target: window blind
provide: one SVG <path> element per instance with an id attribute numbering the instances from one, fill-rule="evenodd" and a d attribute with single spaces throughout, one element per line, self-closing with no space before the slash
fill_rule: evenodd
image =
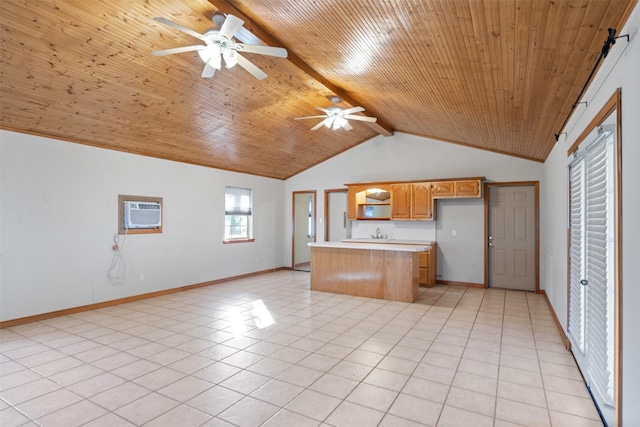
<path id="1" fill-rule="evenodd" d="M 583 206 L 584 168 L 584 158 L 579 158 L 570 168 L 569 174 L 570 200 L 570 214 L 569 218 L 570 238 L 570 279 L 569 321 L 568 330 L 579 350 L 584 354 L 584 326 L 585 288 L 580 282 L 584 277 L 584 240 L 583 236 L 584 214 Z"/>
<path id="2" fill-rule="evenodd" d="M 588 280 L 586 343 L 588 350 L 589 367 L 592 390 L 598 393 L 605 404 L 613 405 L 613 321 L 613 287 L 614 283 L 612 259 L 611 255 L 614 231 L 613 216 L 615 209 L 613 202 L 613 136 L 604 135 L 587 149 L 585 182 L 586 216 L 585 227 L 586 249 L 586 276 Z"/>
<path id="3" fill-rule="evenodd" d="M 252 215 L 252 190 L 250 189 L 234 187 L 226 187 L 225 192 L 225 215 Z"/>
<path id="4" fill-rule="evenodd" d="M 610 122 L 596 128 L 572 156 L 569 160 L 569 302 L 568 336 L 573 344 L 572 351 L 603 418 L 608 424 L 614 421 L 615 364 L 616 268 L 616 184 L 616 126 Z"/>

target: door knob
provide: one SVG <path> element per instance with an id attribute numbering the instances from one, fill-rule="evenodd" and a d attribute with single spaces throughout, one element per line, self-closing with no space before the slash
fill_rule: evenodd
<path id="1" fill-rule="evenodd" d="M 488 244 L 489 247 L 493 247 L 494 246 L 493 242 L 490 241 Z"/>

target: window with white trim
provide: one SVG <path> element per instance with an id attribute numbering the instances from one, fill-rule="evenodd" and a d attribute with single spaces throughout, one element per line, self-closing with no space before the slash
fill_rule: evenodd
<path id="1" fill-rule="evenodd" d="M 227 186 L 225 189 L 225 229 L 224 242 L 245 241 L 249 241 L 253 240 L 252 207 L 252 189 Z"/>

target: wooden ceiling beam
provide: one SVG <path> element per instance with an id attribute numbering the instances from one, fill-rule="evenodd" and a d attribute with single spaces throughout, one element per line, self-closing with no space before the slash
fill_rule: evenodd
<path id="1" fill-rule="evenodd" d="M 288 55 L 287 59 L 293 64 L 325 87 L 351 107 L 362 106 L 366 109 L 362 104 L 354 99 L 342 88 L 337 86 L 330 81 L 315 70 L 299 56 L 293 52 L 280 40 L 268 32 L 256 21 L 242 12 L 227 0 L 207 0 L 222 13 L 231 14 L 245 21 L 243 27 L 252 33 L 266 44 L 272 46 L 282 47 L 287 49 Z M 376 122 L 362 122 L 381 135 L 386 136 L 392 136 L 394 132 L 394 128 L 378 116 Z M 367 113 L 362 114 L 374 117 Z"/>

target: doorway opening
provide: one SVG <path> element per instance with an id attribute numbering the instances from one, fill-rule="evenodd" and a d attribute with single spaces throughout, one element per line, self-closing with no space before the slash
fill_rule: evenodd
<path id="1" fill-rule="evenodd" d="M 315 242 L 316 238 L 315 232 L 316 224 L 316 191 L 294 191 L 292 194 L 292 215 L 293 219 L 292 234 L 292 266 L 294 270 L 306 271 L 310 271 L 311 267 L 310 262 L 310 250 L 308 243 Z"/>

